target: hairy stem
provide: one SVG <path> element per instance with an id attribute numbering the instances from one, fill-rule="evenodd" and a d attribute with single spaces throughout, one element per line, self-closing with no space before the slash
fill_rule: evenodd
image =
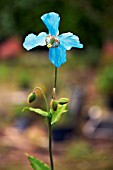
<path id="1" fill-rule="evenodd" d="M 54 83 L 52 96 L 53 99 L 56 99 L 56 91 L 57 79 L 57 67 L 55 67 L 54 78 Z"/>
<path id="2" fill-rule="evenodd" d="M 51 170 L 54 170 L 53 156 L 52 149 L 52 124 L 51 126 L 52 117 L 51 112 L 48 118 L 48 122 L 49 134 L 49 154 L 50 158 Z M 55 67 L 54 78 L 54 82 L 52 95 L 52 99 L 56 99 L 56 92 L 57 78 L 57 67 Z"/>
<path id="3" fill-rule="evenodd" d="M 52 134 L 51 121 L 52 117 L 51 114 L 48 118 L 48 122 L 49 134 L 49 154 L 50 158 L 51 170 L 54 170 L 53 158 L 52 151 Z"/>
<path id="4" fill-rule="evenodd" d="M 52 124 L 51 126 L 52 117 L 51 112 L 48 118 L 48 122 L 49 134 L 49 152 L 50 158 L 51 170 L 54 170 L 53 156 L 52 149 Z M 54 82 L 52 95 L 52 99 L 56 99 L 56 91 L 57 77 L 57 67 L 55 67 L 54 78 Z"/>
<path id="5" fill-rule="evenodd" d="M 57 67 L 55 67 L 55 72 L 54 83 L 54 87 L 56 90 L 57 78 Z"/>

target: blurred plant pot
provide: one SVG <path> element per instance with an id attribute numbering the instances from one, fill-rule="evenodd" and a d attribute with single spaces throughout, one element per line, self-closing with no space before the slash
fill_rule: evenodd
<path id="1" fill-rule="evenodd" d="M 53 141 L 56 142 L 61 142 L 65 140 L 70 140 L 70 137 L 71 139 L 74 135 L 74 129 L 71 127 L 64 127 L 60 126 L 62 127 L 58 126 L 60 127 L 55 127 L 52 129 Z"/>

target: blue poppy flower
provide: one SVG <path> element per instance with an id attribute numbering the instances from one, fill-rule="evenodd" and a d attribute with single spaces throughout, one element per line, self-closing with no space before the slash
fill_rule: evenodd
<path id="1" fill-rule="evenodd" d="M 32 33 L 27 36 L 26 37 L 24 42 L 23 45 L 25 49 L 29 50 L 37 46 L 43 46 L 47 45 L 47 46 L 49 49 L 49 58 L 52 63 L 58 68 L 64 63 L 66 62 L 66 50 L 70 50 L 73 47 L 79 48 L 83 48 L 83 46 L 80 42 L 78 36 L 77 36 L 70 32 L 59 35 L 59 29 L 58 29 L 60 21 L 60 18 L 58 14 L 54 12 L 49 12 L 51 13 L 44 14 L 41 18 L 41 19 L 44 23 L 46 26 L 48 30 L 49 34 L 45 33 L 47 32 L 42 32 L 38 34 L 38 36 Z"/>

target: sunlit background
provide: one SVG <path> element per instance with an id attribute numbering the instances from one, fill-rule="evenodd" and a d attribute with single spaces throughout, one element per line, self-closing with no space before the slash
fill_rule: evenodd
<path id="1" fill-rule="evenodd" d="M 107 0 L 35 0 L 0 0 L 0 170 L 32 170 L 24 153 L 28 152 L 30 154 L 35 156 L 49 164 L 48 149 L 48 131 L 46 122 L 42 117 L 28 111 L 22 112 L 23 107 L 28 106 L 41 107 L 39 108 L 45 109 L 44 101 L 41 93 L 37 92 L 38 99 L 32 104 L 27 104 L 27 97 L 34 87 L 39 86 L 42 88 L 47 96 L 49 102 L 51 98 L 54 76 L 54 67 L 50 62 L 48 58 L 48 49 L 45 47 L 38 47 L 28 52 L 23 48 L 22 44 L 26 35 L 30 33 L 38 34 L 42 31 L 48 31 L 40 18 L 42 14 L 53 11 L 59 13 L 61 19 L 60 28 L 60 33 L 68 32 L 69 31 L 80 37 L 80 41 L 84 44 L 84 49 L 73 49 L 67 52 L 67 62 L 58 69 L 57 93 L 57 97 L 69 97 L 70 101 L 68 107 L 68 112 L 64 114 L 59 122 L 53 126 L 53 148 L 55 167 L 56 170 L 113 170 L 113 0 Z"/>

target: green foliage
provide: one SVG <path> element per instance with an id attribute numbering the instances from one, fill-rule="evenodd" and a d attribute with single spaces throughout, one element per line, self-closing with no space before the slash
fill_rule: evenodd
<path id="1" fill-rule="evenodd" d="M 76 144 L 73 144 L 69 149 L 68 154 L 69 152 L 69 157 L 73 158 L 77 161 L 83 161 L 85 160 L 90 161 L 94 161 L 98 160 L 102 159 L 100 160 L 104 160 L 108 157 L 107 153 L 103 154 L 105 153 L 99 153 L 93 149 L 93 148 L 89 143 L 82 141 Z"/>
<path id="2" fill-rule="evenodd" d="M 28 89 L 29 88 L 31 84 L 30 80 L 31 78 L 29 74 L 25 72 L 23 72 L 19 74 L 18 79 L 19 83 L 19 87 L 23 89 Z"/>
<path id="3" fill-rule="evenodd" d="M 27 156 L 29 161 L 31 165 L 34 170 L 50 170 L 49 166 L 44 163 L 41 161 L 32 156 L 31 156 L 28 154 L 25 155 Z"/>
<path id="4" fill-rule="evenodd" d="M 51 123 L 53 124 L 57 122 L 60 118 L 63 113 L 67 112 L 67 104 L 63 104 L 65 105 L 58 105 L 58 107 L 56 111 L 52 111 L 51 109 L 52 117 L 52 122 Z"/>
<path id="5" fill-rule="evenodd" d="M 97 87 L 101 93 L 106 95 L 113 94 L 113 65 L 112 65 L 110 66 L 109 66 L 102 70 L 98 76 L 97 75 L 96 83 Z"/>
<path id="6" fill-rule="evenodd" d="M 1 65 L 0 68 L 0 79 L 3 80 L 7 80 L 7 79 L 9 75 L 9 68 L 4 65 Z"/>
<path id="7" fill-rule="evenodd" d="M 85 51 L 83 55 L 83 59 L 85 62 L 85 64 L 93 67 L 97 66 L 99 63 L 100 59 L 99 55 L 100 57 L 100 50 L 99 49 L 92 46 L 88 46 L 87 50 Z"/>
<path id="8" fill-rule="evenodd" d="M 68 148 L 66 148 L 66 152 L 62 159 L 61 158 L 57 165 L 56 163 L 56 170 L 62 169 L 69 170 L 69 169 L 74 170 L 108 170 L 112 170 L 113 168 L 113 158 L 112 151 L 108 148 L 109 144 L 104 145 L 100 142 L 97 144 L 91 143 L 91 141 L 89 142 L 86 140 L 77 140 L 77 139 L 72 142 L 72 143 L 68 145 Z M 105 147 L 106 146 L 108 147 Z"/>
<path id="9" fill-rule="evenodd" d="M 53 124 L 57 122 L 60 118 L 63 113 L 67 112 L 67 104 L 61 105 L 59 103 L 57 110 L 55 111 L 51 109 L 50 108 L 50 113 L 47 112 L 42 110 L 43 109 L 28 107 L 24 107 L 22 111 L 26 111 L 27 110 L 32 111 L 46 117 L 48 117 L 51 112 L 52 118 L 52 120 L 51 124 Z"/>
<path id="10" fill-rule="evenodd" d="M 48 112 L 41 110 L 43 109 L 29 107 L 25 107 L 25 109 L 24 107 L 22 111 L 24 111 L 29 110 L 39 114 L 46 117 L 48 116 Z"/>

